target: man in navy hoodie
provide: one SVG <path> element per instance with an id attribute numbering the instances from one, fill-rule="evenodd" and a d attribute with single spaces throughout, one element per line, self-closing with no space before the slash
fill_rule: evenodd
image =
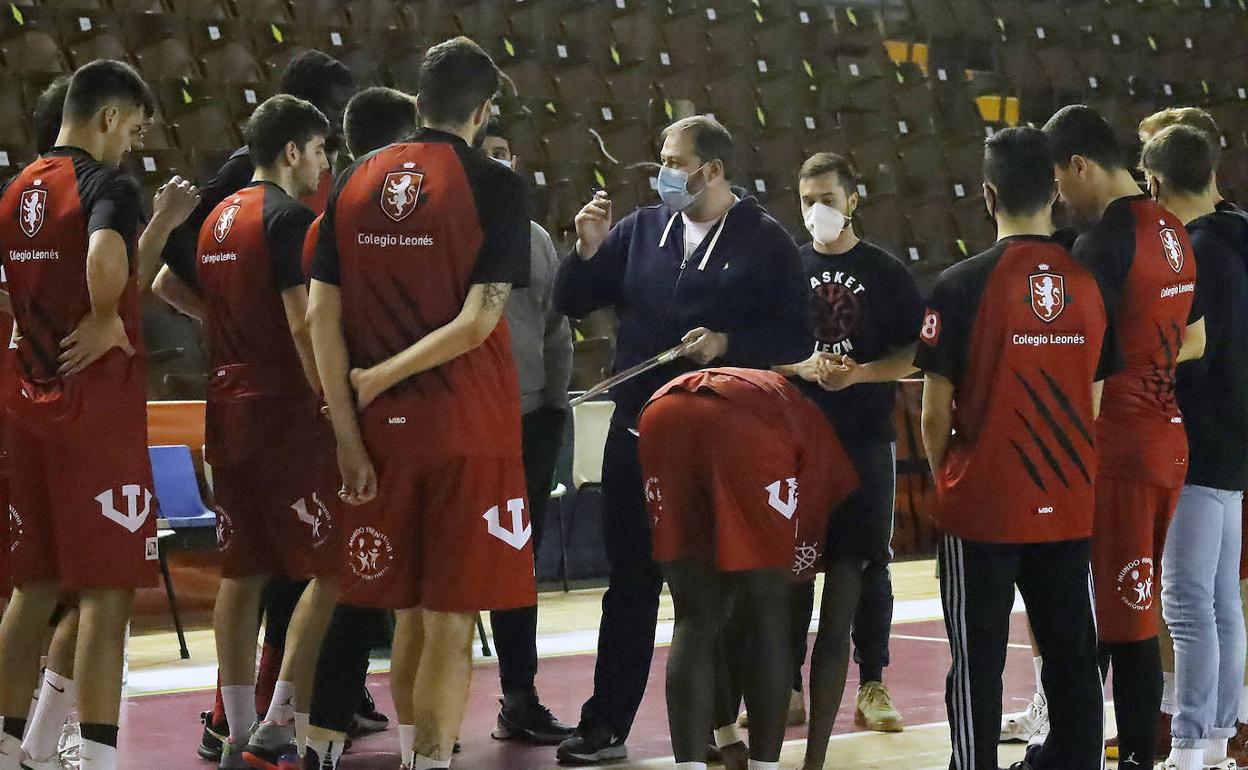
<path id="1" fill-rule="evenodd" d="M 611 393 L 616 406 L 605 449 L 602 485 L 604 539 L 610 564 L 610 584 L 604 598 L 593 696 L 584 706 L 577 732 L 560 746 L 557 756 L 565 763 L 592 763 L 626 757 L 624 744 L 643 695 L 650 669 L 662 576 L 651 556 L 651 541 L 635 433 L 637 414 L 656 389 L 679 374 L 711 364 L 765 369 L 807 359 L 813 349 L 803 268 L 793 238 L 751 197 L 739 199 L 729 186 L 734 144 L 728 131 L 711 117 L 698 115 L 677 121 L 664 130 L 658 189 L 663 203 L 640 208 L 612 226 L 612 203 L 601 191 L 576 215 L 577 245 L 559 269 L 554 296 L 556 310 L 577 318 L 601 308 L 612 307 L 620 319 L 613 370 L 624 370 L 682 342 L 691 343 L 683 358 L 615 387 Z"/>

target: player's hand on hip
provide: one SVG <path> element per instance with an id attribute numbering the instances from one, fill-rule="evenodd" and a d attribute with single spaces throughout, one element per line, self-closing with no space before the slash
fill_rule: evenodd
<path id="1" fill-rule="evenodd" d="M 362 505 L 372 500 L 377 494 L 377 475 L 373 464 L 361 440 L 357 439 L 353 441 L 339 441 L 337 447 L 338 461 L 343 484 L 338 493 L 342 500 L 351 505 Z"/>
<path id="2" fill-rule="evenodd" d="M 364 369 L 356 368 L 349 371 L 349 380 L 356 397 L 357 409 L 363 412 L 384 390 L 378 382 L 373 369 Z"/>
<path id="3" fill-rule="evenodd" d="M 612 224 L 612 202 L 607 196 L 606 192 L 599 190 L 594 196 L 577 214 L 574 221 L 578 239 L 576 248 L 579 255 L 586 260 L 595 254 L 606 238 Z"/>
<path id="4" fill-rule="evenodd" d="M 114 348 L 118 348 L 130 358 L 136 353 L 127 334 L 121 318 L 117 314 L 101 317 L 88 313 L 79 323 L 75 330 L 60 342 L 62 350 L 58 360 L 60 361 L 59 373 L 65 377 L 81 372 Z"/>
<path id="5" fill-rule="evenodd" d="M 156 192 L 153 201 L 153 220 L 161 220 L 171 227 L 175 227 L 183 223 L 190 215 L 200 200 L 198 188 L 191 181 L 175 175 Z"/>
<path id="6" fill-rule="evenodd" d="M 726 334 L 715 332 L 704 327 L 698 327 L 687 333 L 682 339 L 682 343 L 693 343 L 684 351 L 683 355 L 703 366 L 723 356 L 727 351 L 728 339 Z"/>

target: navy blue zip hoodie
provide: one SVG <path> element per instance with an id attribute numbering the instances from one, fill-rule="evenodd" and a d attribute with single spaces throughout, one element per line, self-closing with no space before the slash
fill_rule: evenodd
<path id="1" fill-rule="evenodd" d="M 563 260 L 553 289 L 556 310 L 576 318 L 608 306 L 614 308 L 620 321 L 613 370 L 622 371 L 678 344 L 685 333 L 702 326 L 728 335 L 727 353 L 709 365 L 765 369 L 806 359 L 813 349 L 805 276 L 797 247 L 789 234 L 752 196 L 737 202 L 685 261 L 683 217 L 662 203 L 638 209 L 616 224 L 592 259 L 584 260 L 574 251 Z M 690 359 L 682 358 L 614 388 L 615 421 L 632 427 L 642 406 L 658 388 L 676 376 L 699 367 Z"/>
<path id="2" fill-rule="evenodd" d="M 1219 206 L 1217 212 L 1195 219 L 1187 225 L 1196 261 L 1206 328 L 1206 348 L 1202 358 L 1178 365 L 1176 393 L 1188 436 L 1190 457 L 1186 483 L 1238 492 L 1248 488 L 1248 378 L 1248 278 L 1248 214 L 1231 206 Z"/>

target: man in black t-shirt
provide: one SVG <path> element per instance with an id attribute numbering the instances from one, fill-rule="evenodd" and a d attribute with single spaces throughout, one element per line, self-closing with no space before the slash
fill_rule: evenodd
<path id="1" fill-rule="evenodd" d="M 840 435 L 862 481 L 861 487 L 830 516 L 826 559 L 828 566 L 811 685 L 812 710 L 806 767 L 820 767 L 844 687 L 848 648 L 841 643 L 852 627 L 856 661 L 861 669 L 854 721 L 875 731 L 897 732 L 904 723 L 881 679 L 888 662 L 888 640 L 894 602 L 889 571 L 896 477 L 893 411 L 898 379 L 914 371 L 913 360 L 924 308 L 916 286 L 904 265 L 896 257 L 857 236 L 848 224 L 858 202 L 855 173 L 844 157 L 820 152 L 804 162 L 799 174 L 802 213 L 814 241 L 800 248 L 810 291 L 816 357 L 783 373 L 800 376 L 802 392 L 819 406 Z M 813 605 L 813 583 L 794 587 L 794 641 L 798 648 L 795 690 L 800 690 L 800 667 Z M 800 705 L 801 692 L 794 692 L 795 707 Z"/>

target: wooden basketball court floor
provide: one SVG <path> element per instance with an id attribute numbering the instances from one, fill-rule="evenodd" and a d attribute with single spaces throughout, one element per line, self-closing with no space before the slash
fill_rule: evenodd
<path id="1" fill-rule="evenodd" d="M 865 732 L 853 725 L 853 698 L 858 671 L 852 666 L 826 770 L 861 770 L 904 767 L 910 770 L 943 770 L 948 767 L 950 745 L 942 692 L 949 659 L 932 560 L 894 565 L 896 609 L 890 650 L 892 661 L 884 676 L 908 725 L 904 733 L 887 735 Z M 169 632 L 135 635 L 130 650 L 131 670 L 122 717 L 121 766 L 131 770 L 208 770 L 214 766 L 194 755 L 200 730 L 198 713 L 211 707 L 216 668 L 211 629 L 190 630 L 191 660 L 179 660 L 176 640 Z M 580 706 L 591 691 L 601 589 L 541 595 L 538 689 L 547 705 L 564 721 L 576 722 Z M 544 770 L 556 768 L 553 748 L 524 747 L 492 740 L 489 735 L 498 709 L 497 669 L 493 658 L 481 659 L 479 650 L 469 709 L 461 734 L 462 752 L 452 765 L 458 770 Z M 660 611 L 658 640 L 647 693 L 628 743 L 629 760 L 609 766 L 623 770 L 673 767 L 664 704 L 663 673 L 672 619 L 671 601 L 665 594 Z M 1034 680 L 1021 605 L 1016 602 L 1004 686 L 1005 710 L 1022 710 L 1031 697 Z M 345 770 L 392 770 L 398 766 L 396 729 L 360 740 L 340 765 Z M 381 709 L 393 717 L 387 677 L 388 660 L 374 660 L 369 686 Z M 804 727 L 790 729 L 781 761 L 785 770 L 796 767 L 802 756 Z M 1022 746 L 1002 745 L 999 760 L 1004 767 L 1022 756 Z M 1112 711 L 1107 711 L 1107 730 L 1112 734 Z"/>

